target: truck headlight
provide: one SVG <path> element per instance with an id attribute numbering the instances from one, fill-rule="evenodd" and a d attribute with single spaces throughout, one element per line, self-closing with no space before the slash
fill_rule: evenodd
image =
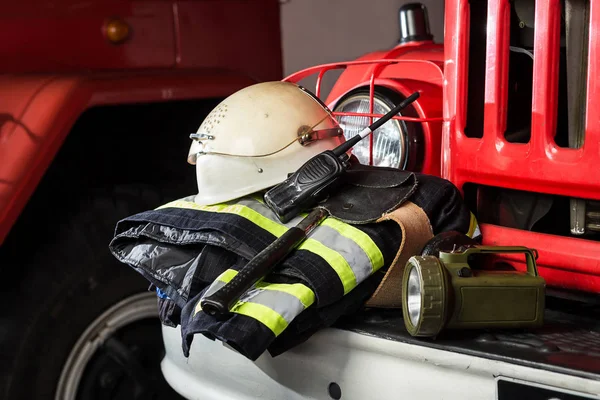
<path id="1" fill-rule="evenodd" d="M 417 131 L 418 127 L 407 128 L 406 124 L 398 120 L 391 120 L 373 132 L 373 165 L 406 169 L 412 169 L 420 162 L 415 155 L 420 144 L 420 136 Z M 336 112 L 369 113 L 369 93 L 368 89 L 363 88 L 352 92 L 338 102 L 332 111 Z M 375 88 L 373 113 L 384 114 L 390 111 L 394 106 L 403 99 L 395 92 L 385 88 Z M 370 123 L 369 117 L 357 116 L 336 116 L 347 140 L 356 135 Z M 368 138 L 355 145 L 352 151 L 361 164 L 369 165 L 369 140 Z M 408 108 L 403 112 L 414 117 Z M 373 118 L 374 123 L 378 118 Z"/>

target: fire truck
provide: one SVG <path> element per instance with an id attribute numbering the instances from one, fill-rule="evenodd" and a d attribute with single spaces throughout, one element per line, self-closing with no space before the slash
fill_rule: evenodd
<path id="1" fill-rule="evenodd" d="M 185 162 L 189 138 L 216 103 L 249 84 L 282 79 L 279 4 L 277 0 L 229 1 L 157 0 L 56 1 L 46 2 L 23 0 L 0 5 L 0 245 L 3 305 L 0 317 L 0 398 L 9 399 L 179 398 L 165 382 L 159 368 L 163 347 L 155 297 L 147 291 L 147 281 L 115 260 L 107 248 L 118 220 L 197 190 L 194 175 Z"/>
<path id="2" fill-rule="evenodd" d="M 370 399 L 402 397 L 480 399 L 584 399 L 600 397 L 600 331 L 598 325 L 600 175 L 595 167 L 600 145 L 597 89 L 599 4 L 596 0 L 446 0 L 444 45 L 432 42 L 424 7 L 418 4 L 405 5 L 399 12 L 400 38 L 397 46 L 353 60 L 312 67 L 283 78 L 294 83 L 316 76 L 315 92 L 319 97 L 327 72 L 344 71 L 324 100 L 338 118 L 348 138 L 415 90 L 422 94 L 416 103 L 353 150 L 360 162 L 439 175 L 455 183 L 480 222 L 486 245 L 524 245 L 538 250 L 537 265 L 549 288 L 544 328 L 533 331 L 459 331 L 428 340 L 409 336 L 397 310 L 360 312 L 314 335 L 309 341 L 277 357 L 264 356 L 252 363 L 217 342 L 195 339 L 189 359 L 182 356 L 180 330 L 158 325 L 154 295 L 147 293 L 145 281 L 111 259 L 106 247 L 117 219 L 195 191 L 194 176 L 181 160 L 189 146 L 188 136 L 220 99 L 253 82 L 281 79 L 278 7 L 276 1 L 227 1 L 227 11 L 216 1 L 51 2 L 43 5 L 27 0 L 2 6 L 2 53 L 0 113 L 0 262 L 5 287 L 1 329 L 2 389 L 5 398 L 161 398 Z M 511 256 L 496 259 L 497 265 L 522 270 L 525 264 Z"/>
<path id="3" fill-rule="evenodd" d="M 600 152 L 599 84 L 596 80 L 600 63 L 600 2 L 593 0 L 446 0 L 444 45 L 434 43 L 429 32 L 426 8 L 416 3 L 403 6 L 399 11 L 400 40 L 394 48 L 367 54 L 355 60 L 314 66 L 283 79 L 297 83 L 316 76 L 315 92 L 336 115 L 348 139 L 416 90 L 422 94 L 414 104 L 352 149 L 361 163 L 407 169 L 441 176 L 455 183 L 480 223 L 485 245 L 524 245 L 537 250 L 537 266 L 547 285 L 545 324 L 542 329 L 497 331 L 483 330 L 450 332 L 431 340 L 409 336 L 397 310 L 369 310 L 343 319 L 295 348 L 274 358 L 264 355 L 253 363 L 216 341 L 196 340 L 187 359 L 181 354 L 179 329 L 162 327 L 166 352 L 161 368 L 169 384 L 187 398 L 346 399 L 416 398 L 421 399 L 600 399 L 600 332 L 597 295 L 600 283 L 600 173 L 596 165 Z M 523 261 L 511 256 L 496 257 L 490 267 L 524 270 Z M 343 71 L 328 95 L 322 96 L 322 80 L 329 71 Z"/>

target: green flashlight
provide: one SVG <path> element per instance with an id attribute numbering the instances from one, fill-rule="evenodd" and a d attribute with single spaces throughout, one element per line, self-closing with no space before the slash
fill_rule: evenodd
<path id="1" fill-rule="evenodd" d="M 439 257 L 431 256 L 413 256 L 407 262 L 403 277 L 403 315 L 406 328 L 412 336 L 435 337 L 442 329 L 507 328 L 537 327 L 542 325 L 545 302 L 545 280 L 538 275 L 535 261 L 537 253 L 534 249 L 523 247 L 472 246 L 449 252 L 440 252 Z M 472 269 L 469 265 L 469 257 L 478 254 L 499 254 L 502 253 L 524 253 L 527 265 L 527 272 Z"/>

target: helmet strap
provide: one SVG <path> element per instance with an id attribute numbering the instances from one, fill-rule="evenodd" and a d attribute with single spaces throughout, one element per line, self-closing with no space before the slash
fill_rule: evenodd
<path id="1" fill-rule="evenodd" d="M 299 136 L 298 140 L 300 144 L 304 146 L 309 144 L 314 141 L 319 140 L 330 138 L 342 135 L 343 133 L 342 129 L 338 127 L 318 130 L 308 130 L 308 133 L 306 128 L 310 129 L 308 126 L 304 126 L 299 129 Z"/>

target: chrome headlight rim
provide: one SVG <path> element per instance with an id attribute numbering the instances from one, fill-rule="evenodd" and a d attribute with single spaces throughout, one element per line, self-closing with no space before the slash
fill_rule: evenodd
<path id="1" fill-rule="evenodd" d="M 423 165 L 424 155 L 424 137 L 421 123 L 409 123 L 399 120 L 392 120 L 387 123 L 395 123 L 400 134 L 401 158 L 399 163 L 395 168 L 417 172 L 421 171 Z M 393 89 L 384 86 L 376 85 L 374 89 L 374 98 L 375 104 L 383 105 L 387 110 L 390 110 L 407 97 Z M 368 101 L 370 92 L 368 87 L 363 86 L 350 91 L 340 98 L 332 108 L 333 112 L 339 111 L 350 102 L 359 100 L 364 100 Z M 414 117 L 418 118 L 420 116 L 412 104 L 404 109 L 400 114 L 403 116 Z M 344 117 L 336 116 L 337 122 L 341 124 L 340 119 Z"/>
<path id="2" fill-rule="evenodd" d="M 399 120 L 391 120 L 386 123 L 395 125 L 399 135 L 400 148 L 398 165 L 392 167 L 403 169 L 405 169 L 408 160 L 407 153 L 408 141 L 407 143 L 405 130 Z M 358 93 L 343 100 L 335 107 L 334 111 L 342 110 L 350 104 L 356 102 L 366 101 L 368 104 L 370 96 L 368 92 L 366 93 Z M 380 95 L 376 93 L 374 96 L 374 106 L 377 105 L 384 108 L 385 112 L 389 112 L 392 108 L 388 103 L 382 99 Z M 374 140 L 378 132 L 381 128 L 378 128 L 373 134 Z M 338 123 L 342 124 L 342 117 L 338 117 Z M 367 137 L 365 141 L 369 140 Z M 350 138 L 346 138 L 347 141 Z"/>

